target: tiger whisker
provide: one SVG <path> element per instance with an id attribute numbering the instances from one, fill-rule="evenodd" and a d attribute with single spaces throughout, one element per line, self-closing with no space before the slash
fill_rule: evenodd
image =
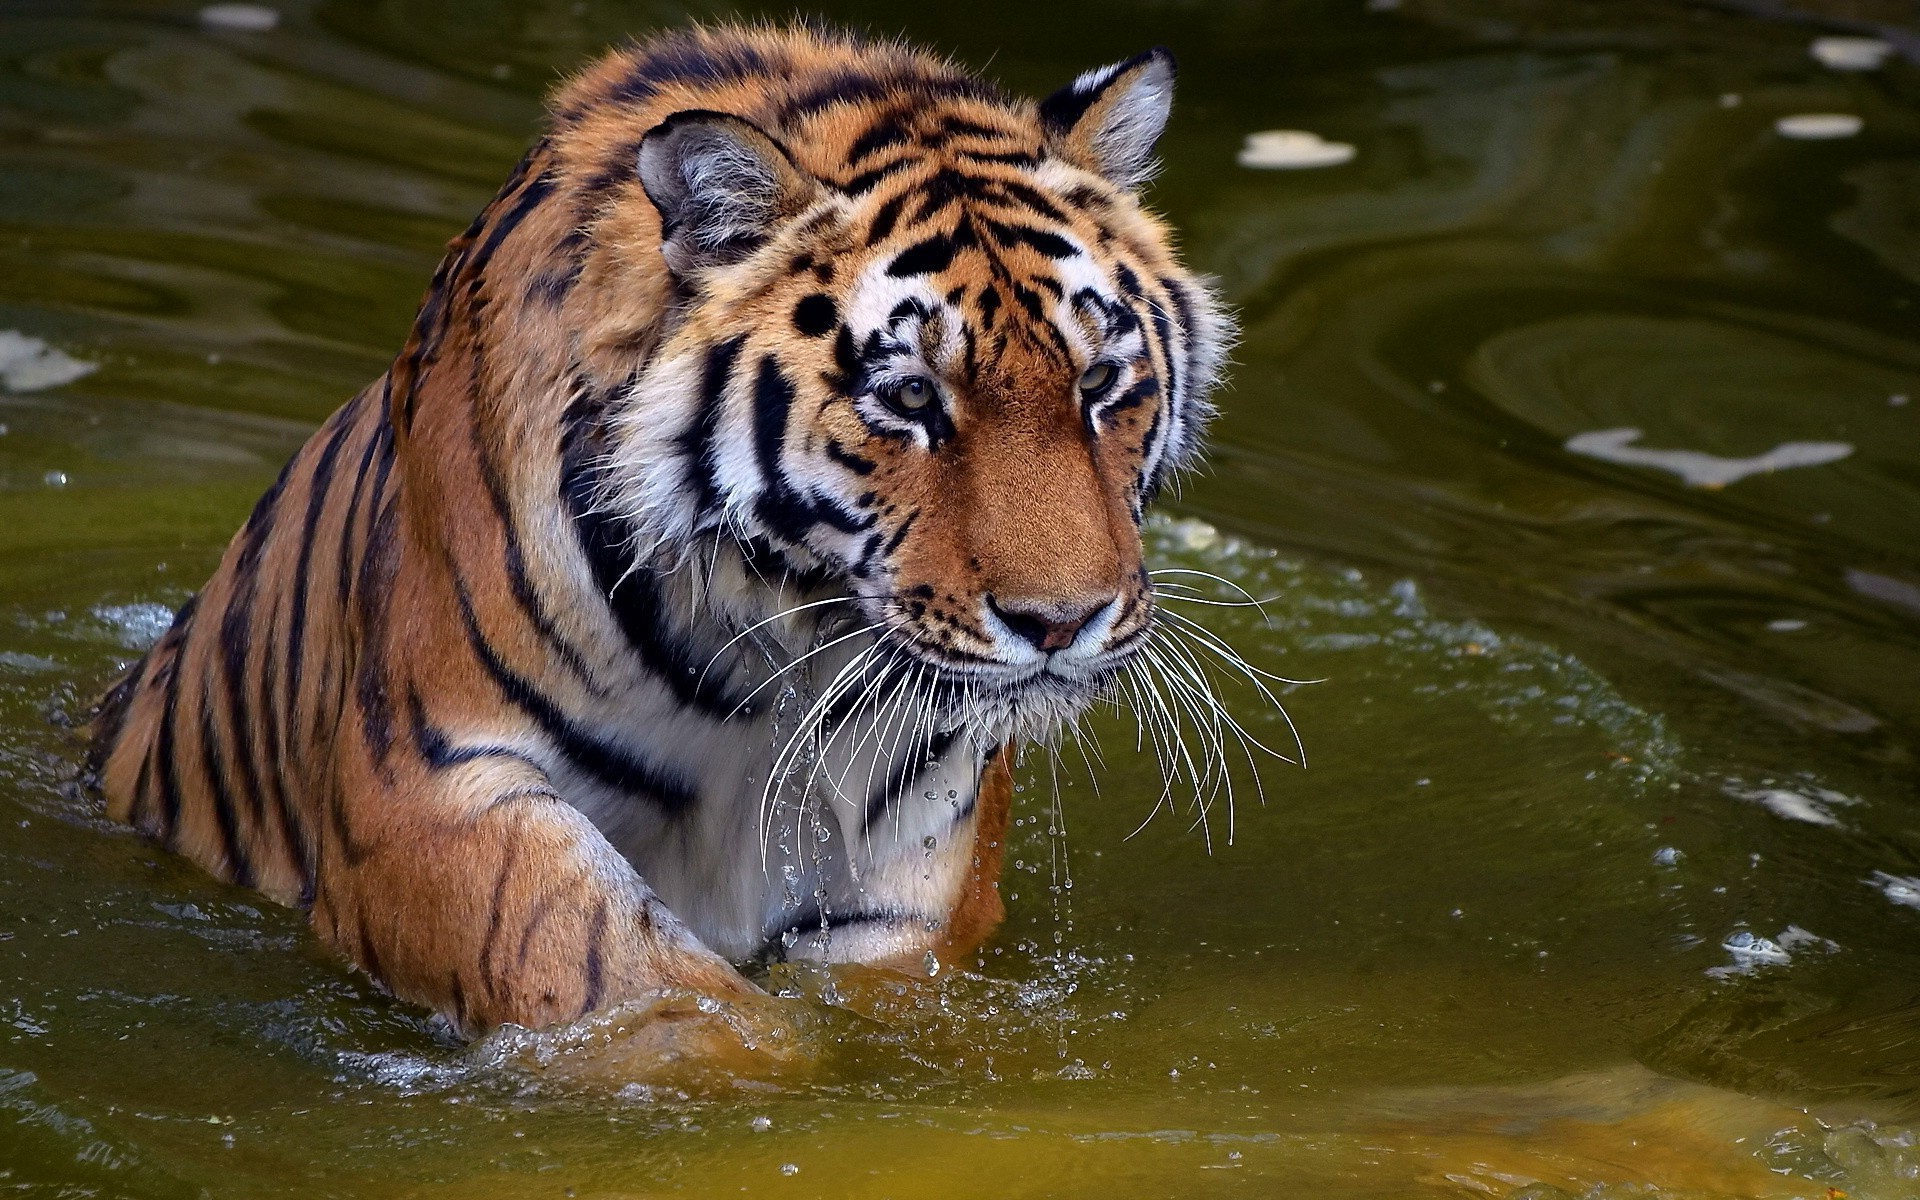
<path id="1" fill-rule="evenodd" d="M 1219 656 L 1230 666 L 1244 671 L 1252 669 L 1235 655 L 1231 654 L 1191 633 L 1174 626 L 1164 627 L 1169 647 L 1182 645 L 1182 640 L 1200 646 Z M 1273 757 L 1289 764 L 1304 766 L 1304 750 L 1296 731 L 1294 735 L 1300 759 L 1296 760 L 1274 750 L 1247 733 L 1242 725 L 1221 705 L 1219 712 L 1243 738 Z M 1292 729 L 1292 721 L 1287 718 L 1284 706 L 1257 678 L 1249 673 L 1248 678 L 1282 716 Z M 1190 676 L 1204 677 L 1204 672 L 1199 661 L 1188 652 L 1182 651 L 1192 665 Z M 1213 695 L 1209 686 L 1208 695 Z"/>
<path id="2" fill-rule="evenodd" d="M 862 649 L 840 668 L 804 714 L 794 732 L 773 759 L 761 796 L 759 830 L 763 848 L 763 870 L 771 841 L 771 817 L 777 793 L 790 771 L 792 758 L 816 731 L 818 725 L 827 718 L 840 695 L 857 680 L 859 671 L 869 657 L 881 647 L 879 642 Z M 803 793 L 799 800 L 803 808 L 808 797 Z M 828 646 L 846 640 L 842 637 Z"/>
<path id="3" fill-rule="evenodd" d="M 852 602 L 851 596 L 833 597 L 792 606 L 775 613 L 741 631 L 719 648 L 704 666 L 698 681 L 702 684 L 707 674 L 720 657 L 740 641 L 766 625 L 801 612 L 832 604 Z"/>
<path id="4" fill-rule="evenodd" d="M 786 673 L 803 664 L 817 655 L 846 641 L 881 628 L 883 623 L 876 621 L 832 640 L 815 648 L 779 667 L 764 681 L 742 698 L 728 714 L 729 719 L 748 705 L 756 695 L 782 678 Z"/>

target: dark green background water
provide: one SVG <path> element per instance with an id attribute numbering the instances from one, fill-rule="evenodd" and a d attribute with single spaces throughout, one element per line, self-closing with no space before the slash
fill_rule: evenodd
<path id="1" fill-rule="evenodd" d="M 287 912 L 206 879 L 111 827 L 72 785 L 79 741 L 65 728 L 198 582 L 286 454 L 395 351 L 442 242 L 477 211 L 533 134 L 543 87 L 620 36 L 728 9 L 588 0 L 288 3 L 269 34 L 203 29 L 191 4 L 0 3 L 0 322 L 98 368 L 69 385 L 0 398 L 0 1189 L 31 1196 L 1497 1196 L 1920 1197 L 1920 345 L 1920 67 L 1842 75 L 1807 55 L 1822 25 L 1756 19 L 1735 5 L 1497 0 L 1307 3 L 818 4 L 816 11 L 928 41 L 1031 93 L 1157 42 L 1181 55 L 1181 95 L 1154 195 L 1246 324 L 1212 463 L 1153 534 L 1158 562 L 1213 571 L 1269 598 L 1270 626 L 1243 609 L 1192 609 L 1267 670 L 1328 682 L 1288 693 L 1312 766 L 1272 766 L 1201 828 L 1153 809 L 1161 775 L 1118 719 L 1101 720 L 1097 795 L 1070 747 L 1060 769 L 1031 757 L 1008 881 L 1013 917 L 974 971 L 860 1012 L 796 978 L 825 1059 L 811 1080 L 687 1099 L 564 1082 L 497 1043 L 465 1050 L 340 967 Z M 1637 427 L 1640 447 L 1746 458 L 1788 441 L 1847 442 L 1848 458 L 1700 489 L 1669 471 L 1570 454 L 1574 434 Z M 1246 132 L 1301 127 L 1358 147 L 1349 166 L 1274 173 L 1234 165 Z M 1805 111 L 1861 115 L 1860 136 L 1822 143 L 1779 138 L 1775 118 Z M 1830 0 L 1829 19 L 1912 22 L 1909 3 Z M 1289 742 L 1281 720 L 1243 690 L 1232 701 L 1261 738 Z M 1779 955 L 1735 954 L 1747 936 L 1779 943 Z"/>

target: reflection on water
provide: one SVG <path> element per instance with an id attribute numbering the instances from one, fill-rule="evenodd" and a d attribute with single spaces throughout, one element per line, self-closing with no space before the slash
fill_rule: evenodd
<path id="1" fill-rule="evenodd" d="M 0 1108 L 0 1178 L 30 1194 L 201 1195 L 1192 1195 L 1907 1198 L 1920 1194 L 1919 538 L 1920 30 L 1898 0 L 1763 5 L 1446 0 L 964 7 L 910 13 L 911 31 L 1033 93 L 1155 41 L 1182 55 L 1182 100 L 1155 195 L 1242 309 L 1246 329 L 1213 463 L 1151 531 L 1155 565 L 1217 574 L 1260 608 L 1173 603 L 1277 676 L 1325 682 L 1277 687 L 1312 766 L 1266 763 L 1202 810 L 1177 791 L 1125 712 L 1101 717 L 1082 747 L 1027 755 L 1006 883 L 1013 918 L 973 965 L 934 981 L 782 968 L 765 1013 L 682 1013 L 687 1036 L 785 1039 L 772 1063 L 725 1077 L 635 1077 L 658 1027 L 622 1014 L 468 1045 L 339 968 L 288 914 L 108 830 L 75 784 L 75 722 L 102 681 L 164 627 L 294 445 L 395 350 L 441 244 L 486 200 L 529 138 L 545 83 L 622 34 L 713 10 L 597 0 L 309 0 L 264 6 L 134 1 L 0 10 Z M 1291 755 L 1294 730 L 1243 687 L 1249 734 Z M 1857 119 L 1844 138 L 1797 140 L 1781 122 L 1821 114 Z M 893 29 L 902 10 L 835 0 L 827 15 Z"/>

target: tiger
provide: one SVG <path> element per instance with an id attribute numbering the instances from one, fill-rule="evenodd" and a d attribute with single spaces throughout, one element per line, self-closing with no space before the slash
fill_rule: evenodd
<path id="1" fill-rule="evenodd" d="M 1164 48 L 1089 71 L 1037 104 L 907 43 L 800 24 L 693 26 L 618 48 L 554 88 L 542 132 L 490 204 L 446 247 L 401 350 L 383 375 L 326 419 L 260 498 L 208 581 L 97 705 L 87 760 L 108 814 L 220 879 L 304 911 L 315 935 L 389 993 L 475 1038 L 506 1024 L 541 1029 L 662 993 L 753 998 L 755 966 L 786 961 L 933 968 L 976 950 L 1006 915 L 998 887 L 1019 747 L 1054 736 L 1102 698 L 1154 627 L 1158 608 L 1141 541 L 1148 506 L 1197 456 L 1233 327 L 1211 281 L 1181 265 L 1169 227 L 1141 201 L 1171 107 L 1176 64 Z"/>

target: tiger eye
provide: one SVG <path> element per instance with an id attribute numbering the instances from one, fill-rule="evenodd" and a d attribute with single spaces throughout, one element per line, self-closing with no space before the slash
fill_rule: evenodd
<path id="1" fill-rule="evenodd" d="M 1108 391 L 1117 379 L 1119 373 L 1117 367 L 1110 363 L 1097 363 L 1087 369 L 1079 379 L 1079 387 L 1082 393 L 1089 397 L 1096 397 Z"/>
<path id="2" fill-rule="evenodd" d="M 931 381 L 923 377 L 913 377 L 884 393 L 883 397 L 888 404 L 901 412 L 914 413 L 923 410 L 935 399 L 936 391 Z"/>

